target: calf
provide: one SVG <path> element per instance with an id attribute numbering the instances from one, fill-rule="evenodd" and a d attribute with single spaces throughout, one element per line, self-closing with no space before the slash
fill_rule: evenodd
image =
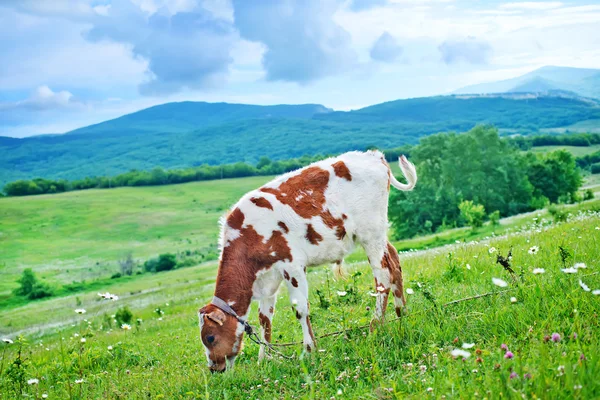
<path id="1" fill-rule="evenodd" d="M 293 308 L 302 328 L 304 349 L 310 352 L 316 345 L 309 318 L 308 285 L 306 274 L 306 267 L 333 262 L 340 264 L 345 256 L 353 250 L 356 243 L 360 244 L 366 252 L 373 272 L 377 293 L 375 319 L 383 321 L 390 290 L 393 295 L 398 316 L 405 304 L 402 276 L 397 250 L 387 241 L 388 220 L 387 216 L 390 185 L 402 191 L 413 190 L 417 180 L 415 168 L 403 155 L 398 162 L 408 182 L 404 185 L 395 179 L 382 153 L 375 151 L 351 152 L 312 164 L 299 170 L 288 173 L 245 195 L 232 209 L 222 222 L 220 261 L 213 302 L 199 310 L 201 340 L 205 347 L 210 370 L 221 372 L 232 365 L 241 348 L 245 325 L 252 299 L 259 301 L 259 317 L 263 341 L 271 342 L 271 323 L 274 313 L 277 291 L 282 281 L 286 282 Z M 265 348 L 261 344 L 259 359 L 264 358 Z"/>

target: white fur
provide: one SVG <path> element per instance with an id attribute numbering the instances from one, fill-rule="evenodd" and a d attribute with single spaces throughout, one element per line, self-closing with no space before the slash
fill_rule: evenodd
<path id="1" fill-rule="evenodd" d="M 300 316 L 305 346 L 314 347 L 307 323 L 308 309 L 308 287 L 304 267 L 339 261 L 352 252 L 356 244 L 362 245 L 370 259 L 374 276 L 383 287 L 391 289 L 389 273 L 380 264 L 387 245 L 388 183 L 400 190 L 411 190 L 417 182 L 415 167 L 404 157 L 400 157 L 400 167 L 407 178 L 408 184 L 399 183 L 390 173 L 382 154 L 377 151 L 363 152 L 351 152 L 312 164 L 329 172 L 330 178 L 325 194 L 325 207 L 336 218 L 342 218 L 342 213 L 348 217 L 344 222 L 346 236 L 340 241 L 336 236 L 336 232 L 325 225 L 320 216 L 309 219 L 301 218 L 290 206 L 280 203 L 274 195 L 257 190 L 247 193 L 235 206 L 244 213 L 244 226 L 251 226 L 267 241 L 274 231 L 281 231 L 291 250 L 293 261 L 278 261 L 269 269 L 260 271 L 253 286 L 253 299 L 259 300 L 267 307 L 274 306 L 277 291 L 283 279 L 284 271 L 290 275 L 290 281 L 286 281 L 291 299 L 295 300 L 293 306 Z M 342 160 L 351 173 L 351 181 L 335 175 L 332 164 Z M 306 238 L 306 228 L 309 222 L 324 239 L 317 245 L 311 244 Z M 238 231 L 223 224 L 221 244 L 225 246 L 239 235 Z M 303 168 L 280 176 L 264 186 L 277 189 L 281 183 L 302 172 Z M 254 197 L 264 197 L 272 204 L 273 210 L 257 206 L 249 200 Z M 384 296 L 377 297 L 376 317 L 382 318 Z M 284 222 L 290 230 L 286 233 L 277 225 L 279 221 Z M 313 195 L 308 191 L 303 191 L 297 197 Z M 292 277 L 298 281 L 298 288 L 291 285 Z M 261 358 L 265 355 L 262 348 Z"/>

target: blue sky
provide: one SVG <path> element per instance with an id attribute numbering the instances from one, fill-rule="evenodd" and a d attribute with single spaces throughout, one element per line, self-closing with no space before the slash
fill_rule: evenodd
<path id="1" fill-rule="evenodd" d="M 390 100 L 447 93 L 466 85 L 515 77 L 545 65 L 600 68 L 600 2 L 585 1 L 381 0 L 3 0 L 0 4 L 0 135 L 20 137 L 45 133 L 60 133 L 161 103 L 186 100 L 271 104 L 319 103 L 335 109 L 348 110 Z"/>

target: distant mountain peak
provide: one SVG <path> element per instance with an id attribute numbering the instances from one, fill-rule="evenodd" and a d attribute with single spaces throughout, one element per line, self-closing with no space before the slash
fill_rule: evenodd
<path id="1" fill-rule="evenodd" d="M 558 66 L 545 66 L 515 78 L 504 80 L 467 86 L 459 89 L 452 93 L 457 94 L 500 93 L 528 92 L 535 93 L 554 91 L 568 93 L 581 96 L 600 99 L 600 69 L 579 68 Z"/>

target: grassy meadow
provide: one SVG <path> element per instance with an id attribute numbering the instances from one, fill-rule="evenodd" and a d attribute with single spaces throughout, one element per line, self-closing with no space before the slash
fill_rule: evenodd
<path id="1" fill-rule="evenodd" d="M 214 376 L 208 372 L 198 335 L 196 309 L 210 298 L 213 269 L 201 266 L 146 276 L 107 289 L 120 296 L 118 301 L 101 300 L 96 294 L 31 303 L 28 307 L 11 311 L 18 320 L 36 320 L 42 316 L 47 325 L 69 319 L 69 324 L 41 335 L 29 334 L 2 348 L 3 379 L 0 388 L 2 398 L 15 398 L 21 390 L 32 398 L 113 398 L 424 398 L 594 398 L 599 396 L 600 336 L 598 317 L 600 298 L 592 292 L 600 288 L 600 214 L 588 210 L 557 226 L 543 217 L 509 235 L 428 250 L 400 254 L 407 287 L 414 292 L 408 296 L 408 313 L 399 321 L 391 321 L 370 333 L 364 329 L 351 329 L 369 323 L 374 305 L 371 271 L 365 261 L 349 265 L 350 279 L 335 282 L 328 268 L 310 269 L 312 322 L 317 335 L 349 328 L 345 334 L 319 339 L 319 351 L 304 357 L 298 345 L 279 349 L 295 359 L 285 361 L 276 356 L 257 366 L 258 347 L 248 341 L 233 371 Z M 281 342 L 299 341 L 302 335 L 288 302 L 286 291 L 282 289 L 274 322 L 274 341 Z M 131 331 L 109 326 L 103 317 L 126 303 L 135 311 Z M 495 263 L 497 254 L 505 255 L 512 248 L 514 276 Z M 493 291 L 492 295 L 444 306 L 451 301 Z M 560 271 L 583 262 L 573 275 Z M 494 286 L 492 277 L 504 280 L 506 287 Z M 86 314 L 76 315 L 75 308 L 86 308 Z M 251 313 L 251 324 L 258 325 L 255 312 Z M 534 245 L 540 249 L 535 255 L 528 252 Z M 456 348 L 468 352 L 453 357 Z M 558 246 L 566 250 L 563 263 Z M 542 275 L 532 273 L 539 268 L 546 270 Z M 390 306 L 387 319 L 395 317 Z"/>
<path id="2" fill-rule="evenodd" d="M 303 356 L 299 345 L 279 349 L 295 359 L 287 361 L 276 356 L 257 366 L 258 347 L 249 340 L 233 371 L 220 375 L 210 375 L 198 334 L 196 310 L 212 297 L 217 267 L 214 261 L 172 271 L 111 279 L 107 278 L 119 269 L 117 261 L 130 251 L 139 262 L 164 252 L 179 252 L 216 245 L 219 217 L 243 194 L 269 180 L 268 176 L 163 186 L 80 191 L 60 194 L 0 199 L 0 338 L 10 339 L 13 343 L 0 342 L 0 399 L 27 398 L 113 399 L 162 398 L 381 398 L 595 398 L 600 396 L 600 365 L 599 296 L 592 293 L 600 288 L 600 200 L 565 206 L 571 219 L 556 225 L 545 210 L 502 219 L 499 226 L 486 225 L 477 231 L 461 228 L 394 243 L 400 250 L 406 288 L 410 288 L 407 314 L 398 322 L 391 306 L 388 311 L 388 323 L 369 333 L 368 329 L 354 329 L 370 323 L 375 302 L 371 271 L 360 248 L 346 259 L 349 279 L 335 281 L 328 266 L 309 269 L 311 312 L 315 335 L 349 329 L 344 334 L 318 339 L 319 351 Z M 55 285 L 86 280 L 86 291 L 18 304 L 9 301 L 20 273 L 29 266 L 42 279 Z M 285 343 L 301 340 L 301 330 L 289 305 L 286 289 L 281 290 L 274 325 L 274 342 Z M 130 330 L 120 329 L 113 317 L 125 305 L 134 312 Z M 512 275 L 495 262 L 498 254 L 505 255 L 512 249 Z M 117 301 L 104 300 L 96 293 L 108 291 L 119 296 Z M 494 294 L 453 304 L 445 303 L 486 293 Z M 584 263 L 573 275 L 560 271 Z M 507 287 L 493 285 L 492 277 L 504 280 Z M 251 324 L 259 326 L 255 309 L 251 314 Z M 452 356 L 455 349 L 465 350 L 470 355 Z M 75 309 L 86 309 L 85 314 L 76 314 Z M 528 253 L 534 245 L 540 252 Z M 532 273 L 542 267 L 544 274 Z"/>

